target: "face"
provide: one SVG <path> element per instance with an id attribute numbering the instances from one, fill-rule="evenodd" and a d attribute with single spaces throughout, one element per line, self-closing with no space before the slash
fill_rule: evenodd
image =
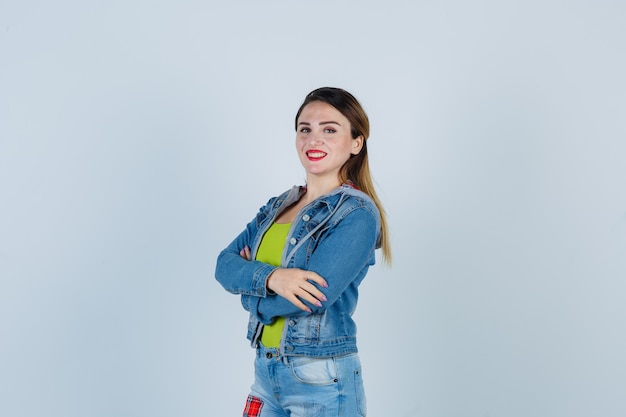
<path id="1" fill-rule="evenodd" d="M 307 173 L 307 176 L 323 177 L 339 181 L 339 170 L 351 155 L 360 153 L 363 143 L 363 136 L 352 139 L 350 123 L 346 117 L 331 105 L 315 100 L 304 107 L 297 122 L 296 146 L 300 160 Z"/>

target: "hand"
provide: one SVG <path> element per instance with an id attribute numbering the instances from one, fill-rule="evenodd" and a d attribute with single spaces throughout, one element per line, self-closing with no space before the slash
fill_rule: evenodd
<path id="1" fill-rule="evenodd" d="M 251 253 L 250 248 L 246 245 L 240 252 L 240 256 L 249 261 L 251 260 Z"/>
<path id="2" fill-rule="evenodd" d="M 279 268 L 272 272 L 267 281 L 267 288 L 286 299 L 297 307 L 307 312 L 311 312 L 310 308 L 301 301 L 303 300 L 319 307 L 322 306 L 321 301 L 328 301 L 324 295 L 312 282 L 316 283 L 322 287 L 327 288 L 328 286 L 324 278 L 314 272 L 304 270 L 297 268 Z"/>

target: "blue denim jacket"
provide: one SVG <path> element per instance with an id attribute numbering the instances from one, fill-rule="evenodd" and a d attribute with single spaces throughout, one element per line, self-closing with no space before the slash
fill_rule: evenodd
<path id="1" fill-rule="evenodd" d="M 269 276 L 277 267 L 257 261 L 248 261 L 240 256 L 240 250 L 248 244 L 254 259 L 263 235 L 281 212 L 299 199 L 306 189 L 296 186 L 279 196 L 270 199 L 240 235 L 217 256 L 216 278 L 227 291 L 241 295 L 242 306 L 250 313 L 247 337 L 256 348 L 264 324 L 270 324 L 279 316 L 286 317 L 281 342 L 281 354 L 317 357 L 327 357 L 357 352 L 356 339 L 356 326 L 352 318 L 358 300 L 358 287 L 371 265 L 375 263 L 375 249 L 380 246 L 380 216 L 375 204 L 366 194 L 346 184 L 304 206 L 294 220 L 288 235 L 282 258 L 282 267 L 303 269 L 316 272 L 327 281 L 328 288 L 318 287 L 328 300 L 319 307 L 306 303 L 312 309 L 311 313 L 301 310 L 282 297 L 267 291 L 266 282 Z"/>

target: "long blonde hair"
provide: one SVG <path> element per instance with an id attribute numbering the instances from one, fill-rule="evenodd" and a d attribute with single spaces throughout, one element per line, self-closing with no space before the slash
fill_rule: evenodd
<path id="1" fill-rule="evenodd" d="M 312 91 L 307 96 L 297 112 L 295 120 L 297 131 L 297 124 L 301 113 L 305 106 L 312 102 L 318 101 L 326 103 L 334 107 L 348 119 L 351 125 L 351 134 L 353 139 L 363 136 L 363 146 L 359 153 L 351 156 L 341 168 L 339 173 L 340 179 L 344 183 L 350 181 L 358 188 L 372 198 L 380 213 L 381 229 L 381 247 L 384 261 L 390 266 L 392 258 L 386 214 L 381 202 L 376 193 L 369 166 L 367 150 L 367 141 L 370 131 L 369 119 L 361 105 L 353 95 L 343 89 L 331 87 L 323 87 Z"/>

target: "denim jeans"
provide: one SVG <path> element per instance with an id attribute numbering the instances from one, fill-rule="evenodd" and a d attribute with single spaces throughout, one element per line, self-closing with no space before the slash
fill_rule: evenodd
<path id="1" fill-rule="evenodd" d="M 366 405 L 359 357 L 356 353 L 328 358 L 319 358 L 284 356 L 279 356 L 277 349 L 264 347 L 260 343 L 255 362 L 255 380 L 242 417 L 366 417 Z"/>

